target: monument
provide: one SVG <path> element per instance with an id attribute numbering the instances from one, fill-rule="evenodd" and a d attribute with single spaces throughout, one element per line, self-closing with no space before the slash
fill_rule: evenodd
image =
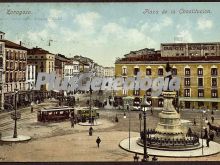
<path id="1" fill-rule="evenodd" d="M 147 133 L 147 146 L 150 148 L 166 149 L 167 150 L 171 149 L 172 150 L 184 150 L 188 148 L 192 149 L 198 147 L 199 145 L 199 138 L 197 135 L 193 134 L 187 134 L 184 130 L 184 126 L 181 122 L 180 115 L 176 110 L 173 104 L 173 100 L 177 97 L 177 93 L 176 91 L 172 91 L 168 89 L 167 91 L 163 91 L 162 94 L 164 98 L 164 105 L 163 109 L 161 113 L 159 113 L 159 121 L 155 130 L 148 130 Z M 170 67 L 169 63 L 167 63 L 166 68 L 166 72 L 170 74 L 165 77 L 165 78 L 169 78 L 169 82 L 172 78 L 171 74 L 172 68 Z M 143 145 L 143 132 L 141 132 L 141 137 L 137 142 L 139 145 Z"/>

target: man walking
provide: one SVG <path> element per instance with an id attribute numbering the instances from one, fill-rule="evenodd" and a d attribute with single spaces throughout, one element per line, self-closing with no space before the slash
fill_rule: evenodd
<path id="1" fill-rule="evenodd" d="M 214 116 L 211 116 L 212 123 L 214 123 Z"/>
<path id="2" fill-rule="evenodd" d="M 96 142 L 99 149 L 99 144 L 101 143 L 101 139 L 98 137 L 96 140 Z"/>
<path id="3" fill-rule="evenodd" d="M 33 113 L 33 106 L 31 104 L 31 113 Z"/>

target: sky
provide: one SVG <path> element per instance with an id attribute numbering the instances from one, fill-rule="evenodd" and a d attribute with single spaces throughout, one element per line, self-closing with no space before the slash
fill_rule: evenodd
<path id="1" fill-rule="evenodd" d="M 114 66 L 115 59 L 119 57 L 121 58 L 131 51 L 147 48 L 151 48 L 160 49 L 160 43 L 187 42 L 220 42 L 220 3 L 210 3 L 206 2 L 194 3 L 185 2 L 169 3 L 132 3 L 4 3 L 0 4 L 0 30 L 6 33 L 6 39 L 16 42 L 22 41 L 23 45 L 29 48 L 38 46 L 55 54 L 59 53 L 69 57 L 76 55 L 81 55 L 91 58 L 99 64 L 103 66 Z M 211 11 L 207 13 L 180 13 L 184 10 L 191 10 L 193 9 Z M 175 10 L 175 14 L 170 12 Z"/>

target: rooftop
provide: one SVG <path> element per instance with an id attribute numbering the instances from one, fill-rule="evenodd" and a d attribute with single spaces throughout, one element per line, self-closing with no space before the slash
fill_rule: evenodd
<path id="1" fill-rule="evenodd" d="M 193 56 L 175 57 L 161 57 L 161 54 L 155 54 L 151 55 L 141 55 L 130 57 L 128 57 L 120 58 L 116 60 L 115 64 L 117 64 L 124 63 L 122 64 L 129 63 L 161 63 L 166 62 L 168 61 L 172 63 L 173 62 L 180 62 L 178 63 L 185 62 L 196 62 L 201 61 L 205 62 L 207 61 L 211 62 L 220 61 L 220 56 Z"/>
<path id="2" fill-rule="evenodd" d="M 53 54 L 48 51 L 41 48 L 36 47 L 36 48 L 29 49 L 28 51 L 28 55 L 32 55 L 45 54 Z"/>
<path id="3" fill-rule="evenodd" d="M 27 48 L 15 43 L 8 40 L 0 40 L 0 41 L 5 42 L 5 47 L 7 48 L 11 48 L 24 50 L 28 50 L 28 48 Z"/>

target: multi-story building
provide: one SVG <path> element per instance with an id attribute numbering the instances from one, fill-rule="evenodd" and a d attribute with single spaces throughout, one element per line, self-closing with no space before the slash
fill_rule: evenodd
<path id="1" fill-rule="evenodd" d="M 115 76 L 115 72 L 114 69 L 116 68 L 112 67 L 104 67 L 104 77 L 114 77 Z"/>
<path id="2" fill-rule="evenodd" d="M 63 79 L 65 75 L 65 64 L 70 62 L 72 61 L 63 55 L 59 54 L 58 54 L 56 55 L 55 56 L 55 67 L 56 75 L 58 75 Z"/>
<path id="3" fill-rule="evenodd" d="M 28 63 L 36 66 L 36 73 L 35 77 L 37 78 L 38 73 L 41 72 L 50 73 L 54 71 L 55 71 L 55 55 L 46 50 L 45 50 L 41 48 L 36 47 L 28 50 Z M 39 94 L 35 97 L 38 97 L 34 99 L 46 98 L 49 97 L 51 93 L 49 92 L 48 91 L 48 86 L 50 85 L 46 84 L 48 85 L 42 85 Z"/>
<path id="4" fill-rule="evenodd" d="M 26 83 L 27 87 L 25 88 L 28 90 L 32 90 L 34 88 L 36 81 L 36 68 L 35 64 L 27 64 L 26 69 Z"/>
<path id="5" fill-rule="evenodd" d="M 80 62 L 76 60 L 72 59 L 71 60 L 70 62 L 66 62 L 64 66 L 64 77 L 67 77 L 69 79 L 75 76 L 78 76 L 80 72 Z"/>
<path id="6" fill-rule="evenodd" d="M 122 77 L 125 79 L 128 77 L 135 77 L 139 71 L 142 77 L 149 77 L 153 79 L 156 78 L 165 76 L 165 72 L 166 63 L 169 62 L 172 68 L 173 77 L 177 76 L 181 79 L 179 94 L 179 100 L 181 104 L 186 108 L 199 108 L 220 109 L 220 98 L 219 100 L 220 92 L 220 57 L 216 52 L 216 56 L 212 55 L 213 50 L 205 53 L 209 53 L 209 55 L 201 56 L 196 56 L 174 55 L 176 54 L 170 55 L 166 53 L 161 50 L 162 54 L 144 55 L 137 56 L 133 57 L 127 57 L 120 59 L 115 62 L 115 77 Z M 163 107 L 163 96 L 151 97 L 151 90 L 146 91 L 138 90 L 131 90 L 127 91 L 121 90 L 116 92 L 118 96 L 122 96 L 131 95 L 135 97 L 143 97 L 145 94 L 151 102 L 154 107 Z M 165 44 L 164 44 L 161 45 L 162 49 Z"/>
<path id="7" fill-rule="evenodd" d="M 104 75 L 104 70 L 103 66 L 99 65 L 96 63 L 94 63 L 93 69 L 95 72 L 95 76 L 99 77 L 103 77 Z"/>
<path id="8" fill-rule="evenodd" d="M 0 110 L 3 110 L 4 108 L 4 97 L 3 88 L 5 80 L 4 81 L 5 76 L 4 72 L 5 60 L 5 43 L 2 41 L 1 40 L 5 39 L 4 38 L 5 33 L 0 31 L 0 106 Z"/>
<path id="9" fill-rule="evenodd" d="M 35 86 L 36 80 L 36 68 L 35 64 L 27 64 L 26 69 L 26 88 L 28 95 L 28 97 L 27 97 L 29 101 L 30 102 L 34 101 L 34 94 L 33 90 Z"/>
<path id="10" fill-rule="evenodd" d="M 18 91 L 18 100 L 17 105 L 18 107 L 23 105 L 27 102 L 26 83 L 26 76 L 25 71 L 26 73 L 27 57 L 27 48 L 20 45 L 22 44 L 17 44 L 15 43 L 4 39 L 4 36 L 2 32 L 1 39 L 1 43 L 4 42 L 4 50 L 5 59 L 3 63 L 4 73 L 4 77 L 5 81 L 3 87 L 4 98 L 1 100 L 4 100 L 4 108 L 11 108 L 9 109 L 13 108 L 7 106 L 15 106 L 15 92 Z"/>

